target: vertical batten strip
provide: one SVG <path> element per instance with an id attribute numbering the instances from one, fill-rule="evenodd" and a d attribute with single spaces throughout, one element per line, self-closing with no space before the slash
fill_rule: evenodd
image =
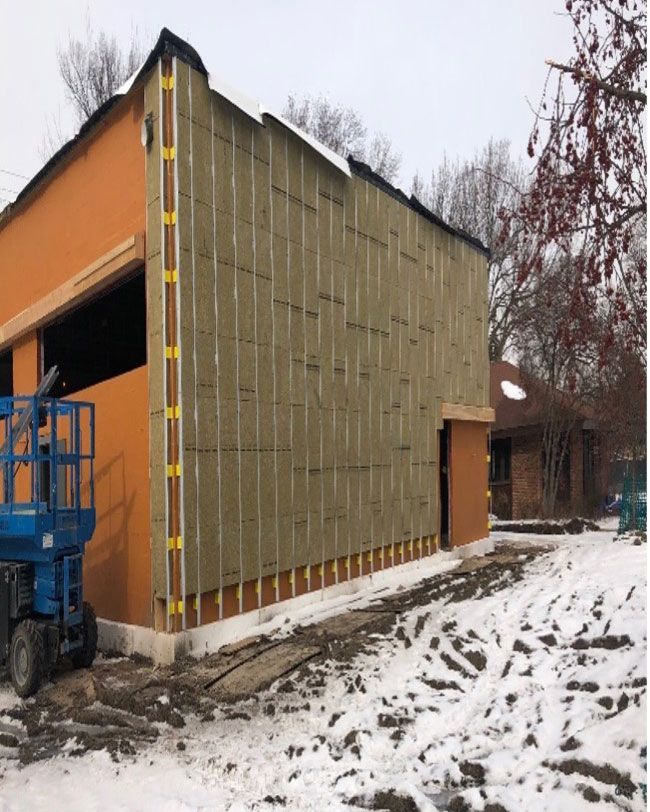
<path id="1" fill-rule="evenodd" d="M 185 604 L 183 587 L 182 560 L 179 549 L 178 539 L 182 536 L 182 502 L 180 452 L 182 447 L 180 421 L 175 415 L 180 402 L 180 346 L 178 305 L 179 301 L 179 286 L 173 282 L 165 285 L 166 306 L 165 333 L 165 363 L 168 374 L 166 391 L 165 416 L 170 411 L 172 418 L 169 422 L 166 471 L 167 475 L 166 487 L 171 493 L 167 518 L 168 557 L 172 559 L 172 571 L 171 600 L 167 600 L 168 616 L 174 614 L 173 631 L 179 631 L 179 616 L 184 621 Z M 173 277 L 173 271 L 178 269 L 179 256 L 177 215 L 178 195 L 178 179 L 176 161 L 173 168 L 171 159 L 166 161 L 165 173 L 163 222 L 165 226 L 164 259 L 165 270 Z M 167 57 L 163 60 L 164 74 L 161 78 L 161 85 L 165 91 L 163 109 L 164 145 L 167 155 L 171 155 L 177 139 L 176 106 L 176 97 L 173 91 L 176 61 Z"/>
<path id="2" fill-rule="evenodd" d="M 193 320 L 192 329 L 192 345 L 194 384 L 194 406 L 196 498 L 195 503 L 196 514 L 195 518 L 197 559 L 197 576 L 196 597 L 197 625 L 201 625 L 201 564 L 200 485 L 199 455 L 198 390 L 197 339 L 196 274 L 195 227 L 194 192 L 194 161 L 193 138 L 192 89 L 192 70 L 188 70 L 189 126 L 190 201 L 191 208 L 190 227 L 190 241 L 192 256 L 192 316 Z"/>
<path id="3" fill-rule="evenodd" d="M 286 231 L 287 269 L 288 329 L 289 379 L 289 410 L 290 418 L 289 422 L 290 428 L 291 462 L 291 526 L 292 530 L 291 541 L 292 546 L 291 565 L 291 588 L 292 596 L 295 596 L 296 589 L 294 573 L 296 565 L 295 496 L 295 487 L 294 482 L 295 472 L 293 420 L 293 394 L 294 390 L 293 379 L 293 364 L 291 339 L 292 333 L 292 310 L 290 290 L 291 286 L 291 262 L 290 239 L 289 174 L 289 163 L 288 138 L 285 131 L 284 138 L 285 155 Z"/>
<path id="4" fill-rule="evenodd" d="M 184 539 L 184 482 L 182 476 L 177 476 L 178 500 L 178 522 L 176 536 L 176 553 L 180 561 L 180 592 L 182 607 L 180 612 L 182 629 L 186 629 L 186 604 L 185 544 L 181 544 L 181 550 L 178 549 L 178 539 Z M 175 405 L 182 405 L 183 401 L 182 390 L 182 340 L 180 315 L 181 307 L 181 284 L 173 286 L 176 294 L 175 309 L 175 321 L 176 342 L 179 348 L 179 355 L 176 361 L 176 382 L 177 390 Z M 183 436 L 183 409 L 181 408 L 179 417 L 176 421 L 177 425 L 177 464 L 182 464 Z M 173 116 L 173 146 L 178 143 L 178 134 L 177 94 L 170 90 L 172 94 Z M 174 160 L 174 209 L 178 214 L 179 194 L 178 161 Z M 175 269 L 180 267 L 180 224 L 177 217 L 177 223 L 175 229 Z M 177 58 L 173 57 L 172 69 L 175 85 L 177 80 Z M 176 606 L 176 618 L 179 613 Z"/>
<path id="5" fill-rule="evenodd" d="M 241 423 L 240 356 L 239 346 L 240 342 L 239 319 L 239 277 L 240 271 L 238 263 L 237 242 L 237 221 L 238 217 L 237 206 L 236 163 L 236 140 L 234 115 L 231 111 L 232 165 L 231 179 L 233 196 L 233 235 L 235 286 L 234 290 L 235 304 L 236 393 L 237 403 L 237 443 L 238 465 L 238 506 L 239 520 L 238 524 L 239 568 L 238 609 L 241 614 L 243 606 L 243 548 L 242 482 Z"/>
<path id="6" fill-rule="evenodd" d="M 320 466 L 321 470 L 320 479 L 320 502 L 321 506 L 320 521 L 321 543 L 321 564 L 324 573 L 325 551 L 325 510 L 324 489 L 325 477 L 323 427 L 324 410 L 323 405 L 323 371 L 322 364 L 325 356 L 322 350 L 322 322 L 320 301 L 321 285 L 321 240 L 320 217 L 320 171 L 317 165 L 316 173 L 316 257 L 318 324 L 318 347 L 320 362 L 318 386 L 319 410 L 319 432 Z M 311 567 L 310 570 L 310 581 L 309 586 L 311 586 Z"/>
<path id="7" fill-rule="evenodd" d="M 275 320 L 277 286 L 276 271 L 274 261 L 274 249 L 275 223 L 273 184 L 273 130 L 269 127 L 269 195 L 270 217 L 270 256 L 271 282 L 271 325 L 272 357 L 273 371 L 272 369 L 273 404 L 272 408 L 273 424 L 274 474 L 275 531 L 276 536 L 275 589 L 275 600 L 279 601 L 280 550 L 279 511 L 278 455 L 277 420 L 277 366 Z"/>
<path id="8" fill-rule="evenodd" d="M 363 547 L 364 533 L 369 535 L 369 547 L 372 551 L 372 541 L 374 534 L 373 475 L 375 455 L 372 432 L 373 422 L 373 404 L 372 393 L 374 376 L 372 361 L 373 355 L 371 345 L 371 314 L 374 310 L 370 295 L 370 252 L 371 236 L 369 204 L 369 184 L 365 183 L 366 201 L 365 209 L 366 213 L 366 267 L 365 271 L 366 281 L 366 310 L 367 316 L 366 333 L 368 360 L 368 413 L 367 417 L 368 427 L 368 462 L 369 463 L 367 505 L 363 513 L 369 516 L 369 526 L 361 529 L 361 541 L 358 561 L 363 562 Z"/>
<path id="9" fill-rule="evenodd" d="M 302 309 L 303 361 L 305 444 L 306 453 L 305 474 L 306 511 L 306 538 L 307 588 L 309 590 L 311 569 L 311 531 L 310 508 L 310 456 L 309 413 L 308 367 L 307 346 L 307 289 L 305 243 L 305 216 L 304 157 L 304 147 L 301 143 L 300 150 L 300 182 L 301 196 L 300 205 L 301 227 L 301 254 L 302 290 L 303 296 Z M 296 562 L 296 567 L 305 562 Z"/>
<path id="10" fill-rule="evenodd" d="M 219 337 L 219 312 L 217 280 L 218 266 L 217 258 L 216 187 L 217 181 L 214 148 L 214 94 L 210 92 L 211 128 L 211 160 L 213 247 L 214 279 L 215 333 L 215 378 L 217 434 L 217 478 L 218 514 L 218 553 L 219 575 L 218 595 L 223 594 L 223 569 L 222 565 L 223 553 L 223 512 L 221 462 L 221 426 L 219 382 L 218 378 L 220 370 Z M 221 600 L 218 605 L 218 616 L 220 620 L 223 616 L 223 604 Z"/>
<path id="11" fill-rule="evenodd" d="M 170 514 L 169 483 L 167 475 L 168 451 L 170 439 L 169 434 L 169 421 L 165 418 L 168 394 L 168 372 L 166 356 L 167 314 L 168 295 L 166 281 L 166 272 L 168 265 L 168 251 L 165 239 L 165 226 L 164 222 L 165 202 L 165 174 L 163 170 L 163 149 L 165 145 L 165 109 L 163 103 L 163 79 L 162 60 L 158 60 L 158 79 L 159 111 L 158 124 L 160 145 L 159 156 L 160 207 L 162 296 L 161 301 L 161 350 L 163 377 L 163 396 L 164 400 L 162 404 L 165 458 L 161 462 L 161 467 L 163 482 L 165 513 L 165 529 L 163 541 L 165 549 L 166 597 L 166 632 L 171 631 L 171 617 L 168 608 L 171 604 L 172 598 L 172 574 L 170 564 L 170 553 L 167 547 L 167 539 L 171 537 Z"/>
<path id="12" fill-rule="evenodd" d="M 252 186 L 252 221 L 253 297 L 253 329 L 254 351 L 255 384 L 256 422 L 256 437 L 257 455 L 256 476 L 258 535 L 257 541 L 258 547 L 258 577 L 257 604 L 259 609 L 262 604 L 262 520 L 261 497 L 261 455 L 260 432 L 260 395 L 258 334 L 257 273 L 256 228 L 255 173 L 255 130 L 254 127 L 251 131 L 251 164 Z"/>
<path id="13" fill-rule="evenodd" d="M 337 558 L 339 549 L 339 524 L 340 512 L 338 482 L 338 470 L 339 464 L 337 423 L 338 409 L 336 378 L 336 345 L 334 312 L 335 304 L 335 287 L 334 282 L 335 272 L 334 257 L 333 226 L 334 212 L 332 180 L 330 175 L 328 184 L 329 200 L 329 252 L 330 274 L 330 297 L 331 301 L 330 310 L 331 334 L 332 380 L 332 388 L 333 458 L 333 555 Z"/>

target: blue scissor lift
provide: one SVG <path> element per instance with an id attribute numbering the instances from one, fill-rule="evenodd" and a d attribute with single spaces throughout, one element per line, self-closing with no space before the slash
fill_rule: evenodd
<path id="1" fill-rule="evenodd" d="M 24 697 L 34 693 L 62 655 L 68 655 L 76 667 L 89 667 L 96 653 L 97 631 L 94 610 L 83 599 L 83 556 L 86 543 L 91 539 L 95 526 L 94 481 L 94 404 L 50 398 L 45 395 L 57 377 L 54 367 L 34 395 L 0 398 L 0 661 L 7 663 L 13 684 L 18 694 Z"/>

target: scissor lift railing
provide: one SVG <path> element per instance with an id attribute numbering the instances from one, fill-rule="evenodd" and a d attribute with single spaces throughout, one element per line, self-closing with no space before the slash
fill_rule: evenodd
<path id="1" fill-rule="evenodd" d="M 10 537 L 14 544 L 20 540 L 38 549 L 40 558 L 52 559 L 56 554 L 56 548 L 83 545 L 91 536 L 94 529 L 94 403 L 35 396 L 0 398 L 0 557 L 3 557 L 2 540 Z"/>
<path id="2" fill-rule="evenodd" d="M 94 405 L 86 402 L 62 400 L 46 396 L 58 373 L 54 366 L 43 379 L 35 395 L 0 398 L 0 664 L 7 662 L 13 684 L 20 696 L 30 696 L 61 655 L 68 655 L 75 666 L 89 666 L 95 657 L 97 638 L 96 618 L 91 604 L 84 600 L 83 577 L 83 554 L 95 528 L 94 458 Z"/>

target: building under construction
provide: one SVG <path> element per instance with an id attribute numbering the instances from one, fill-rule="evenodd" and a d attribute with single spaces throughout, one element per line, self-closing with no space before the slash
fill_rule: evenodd
<path id="1" fill-rule="evenodd" d="M 0 394 L 30 394 L 54 363 L 61 372 L 52 394 L 95 402 L 97 528 L 85 560 L 87 592 L 101 617 L 161 631 L 180 632 L 486 537 L 488 516 L 487 429 L 491 418 L 487 342 L 487 251 L 477 240 L 450 227 L 360 163 L 339 157 L 257 103 L 217 82 L 191 47 L 165 29 L 140 71 L 48 162 L 0 217 Z"/>

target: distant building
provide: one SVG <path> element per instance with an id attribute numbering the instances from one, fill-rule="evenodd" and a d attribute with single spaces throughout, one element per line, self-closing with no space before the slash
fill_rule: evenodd
<path id="1" fill-rule="evenodd" d="M 492 428 L 490 476 L 492 499 L 492 512 L 502 520 L 533 518 L 539 516 L 542 504 L 543 446 L 545 385 L 508 362 L 502 361 L 491 364 L 491 404 L 495 411 L 495 421 Z M 586 406 L 573 403 L 567 408 L 574 412 L 575 421 L 558 488 L 555 514 L 561 516 L 590 513 L 602 502 L 607 492 L 607 468 L 604 437 L 595 424 L 591 410 Z"/>

